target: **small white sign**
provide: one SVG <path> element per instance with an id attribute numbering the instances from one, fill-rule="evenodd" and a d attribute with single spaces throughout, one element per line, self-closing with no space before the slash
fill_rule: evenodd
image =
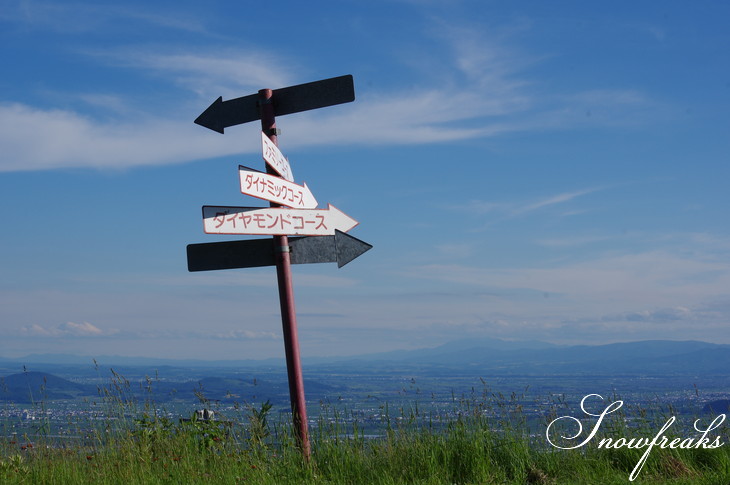
<path id="1" fill-rule="evenodd" d="M 241 166 L 239 166 L 240 189 L 243 194 L 252 196 L 285 206 L 293 208 L 306 209 L 314 209 L 319 204 L 306 184 L 299 185 L 281 178 L 274 175 L 261 172 Z"/>
<path id="2" fill-rule="evenodd" d="M 273 142 L 261 131 L 262 141 L 262 151 L 264 160 L 280 175 L 289 182 L 293 182 L 294 180 L 290 165 L 287 159 Z"/>

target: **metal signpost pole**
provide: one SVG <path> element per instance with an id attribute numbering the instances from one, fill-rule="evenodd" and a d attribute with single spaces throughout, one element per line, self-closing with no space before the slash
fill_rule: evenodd
<path id="1" fill-rule="evenodd" d="M 279 292 L 286 360 L 292 413 L 294 427 L 303 456 L 308 461 L 311 455 L 301 362 L 300 357 L 290 257 L 290 248 L 287 235 L 273 237 L 274 250 Z M 262 132 L 277 146 L 277 139 L 274 108 L 272 100 L 272 89 L 263 89 L 258 92 Z M 267 165 L 267 172 L 275 174 L 273 170 Z M 271 207 L 280 206 L 272 202 Z"/>

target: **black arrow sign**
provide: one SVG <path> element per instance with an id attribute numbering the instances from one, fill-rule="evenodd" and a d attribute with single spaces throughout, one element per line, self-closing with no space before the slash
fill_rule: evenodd
<path id="1" fill-rule="evenodd" d="M 274 115 L 279 116 L 355 101 L 354 84 L 352 74 L 273 90 L 272 99 L 274 106 Z M 259 104 L 259 94 L 254 94 L 225 101 L 220 96 L 196 119 L 195 123 L 222 134 L 225 128 L 239 124 L 245 123 L 260 119 Z"/>
<path id="2" fill-rule="evenodd" d="M 188 268 L 190 272 L 255 267 L 275 265 L 274 243 L 272 239 L 245 240 L 187 245 Z M 372 248 L 372 245 L 340 231 L 336 231 L 334 236 L 316 236 L 289 238 L 291 264 L 298 264 L 336 262 L 340 268 Z"/>

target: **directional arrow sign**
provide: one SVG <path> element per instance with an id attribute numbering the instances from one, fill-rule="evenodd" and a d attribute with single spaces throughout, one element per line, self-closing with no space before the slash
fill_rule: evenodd
<path id="1" fill-rule="evenodd" d="M 359 223 L 333 206 L 329 204 L 327 209 L 254 208 L 246 207 L 203 206 L 204 232 L 208 234 L 286 235 L 298 235 L 307 236 L 334 235 L 336 230 L 347 232 Z"/>
<path id="2" fill-rule="evenodd" d="M 262 149 L 263 157 L 267 164 L 273 168 L 278 174 L 288 181 L 293 182 L 294 180 L 290 165 L 286 157 L 281 152 L 277 146 L 261 131 L 262 143 Z"/>
<path id="3" fill-rule="evenodd" d="M 373 247 L 374 246 L 336 229 L 334 236 L 320 236 L 296 238 L 289 239 L 291 255 L 291 263 L 296 264 L 337 262 L 339 269 Z"/>
<path id="4" fill-rule="evenodd" d="M 353 80 L 352 75 L 347 75 L 273 90 L 272 98 L 274 106 L 274 115 L 279 116 L 355 101 Z M 227 127 L 260 119 L 258 94 L 250 95 L 225 101 L 220 97 L 216 100 L 196 119 L 195 123 L 222 134 Z"/>
<path id="5" fill-rule="evenodd" d="M 293 208 L 313 209 L 319 204 L 306 184 L 298 185 L 276 176 L 251 169 L 243 166 L 239 166 L 240 187 L 243 194 L 259 198 L 285 206 Z"/>
<path id="6" fill-rule="evenodd" d="M 188 268 L 190 272 L 267 266 L 275 265 L 274 243 L 272 239 L 255 239 L 250 240 L 197 244 L 187 245 Z M 289 239 L 290 255 L 291 263 L 298 264 L 336 262 L 340 268 L 370 249 L 373 246 L 340 231 L 335 231 L 335 235 L 329 236 L 296 237 Z"/>

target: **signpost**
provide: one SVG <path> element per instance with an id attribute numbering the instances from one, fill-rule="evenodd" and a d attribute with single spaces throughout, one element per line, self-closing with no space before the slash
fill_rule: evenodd
<path id="1" fill-rule="evenodd" d="M 317 203 L 307 186 L 295 184 L 289 162 L 278 148 L 275 117 L 354 101 L 354 87 L 352 75 L 347 75 L 274 90 L 262 89 L 258 93 L 225 101 L 219 96 L 194 122 L 222 134 L 227 127 L 260 119 L 262 130 L 262 153 L 267 169 L 266 174 L 239 166 L 241 193 L 270 201 L 270 208 L 203 206 L 204 231 L 211 234 L 258 234 L 273 235 L 273 240 L 253 240 L 187 245 L 188 271 L 200 271 L 276 265 L 293 424 L 303 456 L 308 460 L 311 454 L 296 319 L 291 272 L 291 264 L 337 262 L 340 268 L 373 246 L 344 233 L 358 225 L 356 221 L 329 204 L 327 209 L 316 209 Z M 309 236 L 289 239 L 289 235 Z"/>

